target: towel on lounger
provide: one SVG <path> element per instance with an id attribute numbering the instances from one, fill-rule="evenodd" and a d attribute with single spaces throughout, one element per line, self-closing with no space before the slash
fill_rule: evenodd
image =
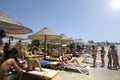
<path id="1" fill-rule="evenodd" d="M 40 63 L 42 66 L 46 66 L 54 61 L 45 60 L 41 60 Z"/>

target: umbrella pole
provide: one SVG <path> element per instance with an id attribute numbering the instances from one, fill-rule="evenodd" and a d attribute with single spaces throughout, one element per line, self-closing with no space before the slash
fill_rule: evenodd
<path id="1" fill-rule="evenodd" d="M 61 41 L 61 56 L 62 54 L 62 39 Z"/>
<path id="2" fill-rule="evenodd" d="M 47 36 L 45 34 L 44 39 L 45 39 L 44 42 L 44 51 L 45 51 L 44 55 L 44 59 L 46 59 L 46 46 L 47 46 L 46 42 L 46 38 Z"/>
<path id="3" fill-rule="evenodd" d="M 46 50 L 46 45 L 47 47 L 46 38 L 46 34 L 45 36 L 45 40 L 44 44 L 45 42 L 44 47 L 45 52 Z"/>
<path id="4" fill-rule="evenodd" d="M 11 37 L 9 37 L 9 48 L 11 44 Z"/>

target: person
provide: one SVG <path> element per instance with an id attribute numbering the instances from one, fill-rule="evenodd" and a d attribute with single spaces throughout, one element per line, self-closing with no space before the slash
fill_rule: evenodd
<path id="1" fill-rule="evenodd" d="M 25 69 L 30 70 L 35 70 L 36 67 L 39 67 L 40 71 L 43 71 L 40 63 L 40 59 L 37 57 L 37 53 L 38 49 L 37 47 L 33 47 L 33 48 L 31 56 L 26 56 L 28 59 L 28 67 Z"/>
<path id="2" fill-rule="evenodd" d="M 14 49 L 13 48 L 12 50 L 8 51 L 8 55 L 6 56 L 9 56 L 3 59 L 1 64 L 0 65 L 0 80 L 8 80 L 9 76 L 9 72 L 12 66 L 20 75 L 23 73 L 23 69 L 19 67 L 19 66 L 16 61 L 15 56 L 14 52 L 15 53 Z M 21 76 L 18 77 L 21 78 Z"/>
<path id="3" fill-rule="evenodd" d="M 5 31 L 2 29 L 0 29 L 0 45 L 3 45 L 3 40 L 2 40 L 6 35 Z"/>
<path id="4" fill-rule="evenodd" d="M 23 53 L 24 47 L 21 40 L 18 40 L 20 41 L 16 44 L 16 48 L 18 51 L 18 57 L 23 59 L 24 61 L 24 51 Z"/>
<path id="5" fill-rule="evenodd" d="M 112 55 L 113 63 L 113 67 L 117 70 L 120 68 L 119 63 L 118 54 L 117 50 L 116 50 L 114 45 L 111 46 L 111 51 L 110 52 Z"/>
<path id="6" fill-rule="evenodd" d="M 107 57 L 108 55 L 108 63 L 107 68 L 111 69 L 112 67 L 112 59 L 111 48 L 109 48 L 108 53 Z"/>
<path id="7" fill-rule="evenodd" d="M 3 49 L 4 57 L 4 58 L 8 58 L 8 51 L 10 50 L 10 46 L 9 43 L 5 43 L 5 45 Z"/>
<path id="8" fill-rule="evenodd" d="M 102 65 L 99 67 L 104 67 L 105 65 L 104 56 L 105 58 L 105 52 L 106 54 L 104 47 L 102 46 L 100 51 L 101 55 L 101 57 Z"/>
<path id="9" fill-rule="evenodd" d="M 93 66 L 91 67 L 96 67 L 96 59 L 97 55 L 96 57 L 97 51 L 97 50 L 95 46 L 93 44 L 91 47 L 91 51 L 90 51 L 92 55 L 93 61 Z"/>
<path id="10" fill-rule="evenodd" d="M 72 65 L 80 67 L 86 67 L 86 65 L 84 66 L 80 65 L 78 61 L 76 60 L 78 59 L 74 59 L 68 60 L 67 58 L 64 54 L 63 52 L 60 57 L 59 55 L 59 58 L 60 62 L 64 65 Z M 73 65 L 73 63 L 74 63 L 74 64 Z"/>

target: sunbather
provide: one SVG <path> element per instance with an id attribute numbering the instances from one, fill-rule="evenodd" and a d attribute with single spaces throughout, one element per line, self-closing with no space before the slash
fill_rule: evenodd
<path id="1" fill-rule="evenodd" d="M 8 80 L 9 72 L 12 66 L 18 73 L 22 73 L 23 71 L 23 69 L 19 67 L 14 58 L 13 57 L 14 55 L 10 52 L 13 52 L 13 48 L 11 51 L 9 51 L 8 57 L 4 59 L 0 65 L 0 80 Z"/>
<path id="2" fill-rule="evenodd" d="M 30 70 L 35 70 L 36 67 L 39 67 L 40 71 L 43 71 L 40 63 L 40 59 L 38 59 L 36 53 L 37 55 L 37 49 L 38 51 L 37 47 L 34 47 L 32 51 L 32 55 L 31 56 L 27 56 L 28 60 L 28 64 L 27 67 L 24 67 L 25 69 Z"/>
<path id="3" fill-rule="evenodd" d="M 65 65 L 72 65 L 80 67 L 86 67 L 86 65 L 84 66 L 80 65 L 78 61 L 76 60 L 78 59 L 74 59 L 68 60 L 66 56 L 62 53 L 62 54 L 59 58 L 62 64 Z"/>
<path id="4" fill-rule="evenodd" d="M 61 69 L 65 69 L 65 68 L 77 70 L 81 73 L 83 74 L 87 74 L 88 76 L 89 73 L 87 65 L 83 65 L 85 66 L 78 64 L 80 63 L 76 60 L 78 59 L 74 59 L 70 61 L 66 60 L 66 57 L 63 55 L 61 55 L 60 58 L 61 65 L 58 67 Z M 75 63 L 77 64 L 74 64 Z"/>

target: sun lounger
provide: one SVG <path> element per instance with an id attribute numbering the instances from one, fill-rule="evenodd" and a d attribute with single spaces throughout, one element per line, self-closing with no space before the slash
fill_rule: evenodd
<path id="1" fill-rule="evenodd" d="M 48 52 L 48 54 L 49 56 L 58 58 L 60 55 L 60 53 L 56 52 Z"/>
<path id="2" fill-rule="evenodd" d="M 40 72 L 39 69 L 38 67 L 35 71 L 29 71 L 24 73 L 29 74 L 32 76 L 38 76 L 36 77 L 42 78 L 42 80 L 51 80 L 60 72 L 58 70 L 54 70 L 42 68 L 43 70 L 43 72 Z M 41 79 L 40 79 L 40 80 L 41 80 Z"/>
<path id="3" fill-rule="evenodd" d="M 65 70 L 66 68 L 69 69 L 76 70 L 83 74 L 89 75 L 89 67 L 87 66 L 80 66 L 73 63 L 68 62 L 70 63 L 65 63 L 62 58 L 61 56 L 60 59 L 61 64 L 58 68 L 62 70 Z"/>
<path id="4" fill-rule="evenodd" d="M 57 61 L 59 61 L 59 58 L 52 57 L 48 56 L 46 56 L 46 60 Z"/>
<path id="5" fill-rule="evenodd" d="M 59 61 L 55 61 L 45 60 L 41 60 L 40 63 L 42 67 L 48 67 L 54 69 L 56 69 L 58 67 L 59 63 Z"/>
<path id="6" fill-rule="evenodd" d="M 60 65 L 58 68 L 61 70 L 65 70 L 65 69 L 69 70 L 67 69 L 77 71 L 81 73 L 82 74 L 90 75 L 89 74 L 89 67 L 88 66 L 82 67 L 84 66 L 75 66 L 72 62 L 71 64 L 65 65 Z"/>

